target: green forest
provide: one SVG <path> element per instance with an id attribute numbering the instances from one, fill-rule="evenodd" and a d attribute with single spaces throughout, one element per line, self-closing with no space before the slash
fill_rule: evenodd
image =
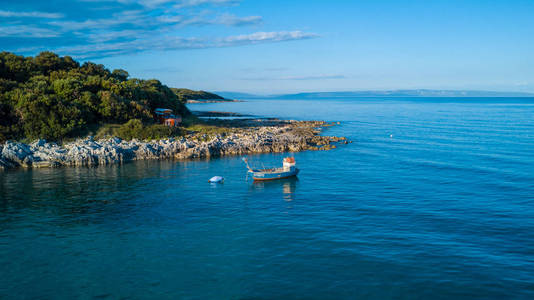
<path id="1" fill-rule="evenodd" d="M 184 104 L 190 95 L 184 90 L 180 89 L 175 92 L 156 79 L 146 80 L 130 78 L 127 71 L 120 69 L 110 71 L 102 65 L 89 62 L 81 64 L 68 56 L 61 57 L 51 52 L 43 52 L 34 57 L 26 57 L 7 52 L 0 52 L 0 142 L 9 139 L 31 139 L 44 138 L 49 140 L 60 141 L 66 138 L 82 136 L 88 133 L 88 128 L 96 128 L 110 124 L 121 124 L 150 126 L 154 123 L 153 114 L 154 109 L 160 107 L 169 108 L 184 117 L 189 117 L 190 113 Z M 168 133 L 168 128 L 160 128 L 162 132 Z M 151 127 L 148 132 L 158 131 Z M 151 135 L 144 133 L 146 138 Z"/>
<path id="2" fill-rule="evenodd" d="M 207 100 L 225 100 L 225 98 L 215 94 L 204 91 L 196 91 L 188 89 L 182 88 L 171 88 L 172 91 L 178 96 L 179 100 L 183 102 L 184 103 L 188 100 L 200 100 L 198 99 Z"/>

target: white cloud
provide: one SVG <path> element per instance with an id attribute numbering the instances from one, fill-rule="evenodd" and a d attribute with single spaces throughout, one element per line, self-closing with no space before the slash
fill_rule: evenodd
<path id="1" fill-rule="evenodd" d="M 82 21 L 74 21 L 62 20 L 48 22 L 49 25 L 60 27 L 62 31 L 95 30 L 107 29 L 112 30 L 121 30 L 113 28 L 123 25 L 132 25 L 141 29 L 146 29 L 151 27 L 158 28 L 156 30 L 161 30 L 166 28 L 164 27 L 169 25 L 186 26 L 216 25 L 237 26 L 245 26 L 259 24 L 263 21 L 261 16 L 254 16 L 240 17 L 230 14 L 226 14 L 213 18 L 208 18 L 197 16 L 190 16 L 166 14 L 165 15 L 153 16 L 141 10 L 132 10 L 114 14 L 111 18 L 95 19 L 89 19 Z"/>
<path id="2" fill-rule="evenodd" d="M 229 26 L 242 26 L 259 24 L 263 21 L 261 16 L 256 16 L 238 17 L 234 15 L 226 14 L 219 17 L 215 20 L 215 23 L 222 24 Z"/>
<path id="3" fill-rule="evenodd" d="M 111 29 L 112 27 L 127 24 L 131 24 L 136 25 L 142 27 L 155 24 L 155 20 L 146 16 L 142 11 L 136 10 L 131 11 L 126 11 L 119 13 L 114 14 L 111 18 L 99 19 L 88 19 L 84 21 L 56 21 L 48 22 L 49 25 L 60 27 L 64 31 L 74 31 L 88 29 L 86 30 L 105 29 Z"/>
<path id="4" fill-rule="evenodd" d="M 6 26 L 0 27 L 0 37 L 22 37 L 43 38 L 47 38 L 60 36 L 58 32 L 48 29 L 34 26 L 22 25 L 12 25 L 10 26 Z"/>
<path id="5" fill-rule="evenodd" d="M 112 31 L 94 32 L 89 34 L 88 36 L 91 41 L 95 43 L 102 43 L 111 41 L 122 38 L 126 38 L 133 39 L 145 34 L 147 33 L 142 31 L 136 30 L 124 30 L 120 31 Z"/>
<path id="6" fill-rule="evenodd" d="M 232 36 L 224 38 L 215 39 L 187 38 L 173 36 L 159 37 L 150 37 L 149 33 L 141 38 L 132 41 L 103 43 L 96 43 L 88 45 L 83 45 L 63 47 L 54 50 L 60 53 L 80 58 L 103 57 L 145 51 L 162 51 L 191 49 L 214 48 L 238 46 L 245 45 L 307 39 L 317 37 L 316 34 L 294 31 L 292 32 L 259 32 L 248 35 Z"/>
<path id="7" fill-rule="evenodd" d="M 143 6 L 151 8 L 157 7 L 163 4 L 170 3 L 168 2 L 173 2 L 173 0 L 138 0 L 137 3 Z"/>
<path id="8" fill-rule="evenodd" d="M 173 3 L 177 3 L 173 6 L 176 8 L 184 8 L 197 6 L 204 5 L 230 5 L 237 4 L 241 1 L 237 0 L 184 0 L 180 1 L 172 0 L 78 0 L 81 2 L 115 2 L 125 4 L 138 4 L 148 8 L 152 8 L 161 6 L 164 4 Z"/>
<path id="9" fill-rule="evenodd" d="M 180 2 L 174 6 L 177 8 L 181 8 L 198 6 L 207 4 L 210 5 L 234 5 L 240 3 L 240 1 L 238 0 L 181 0 L 183 1 L 178 1 Z"/>
<path id="10" fill-rule="evenodd" d="M 158 20 L 169 23 L 173 23 L 180 26 L 191 26 L 198 25 L 196 26 L 211 25 L 219 25 L 234 26 L 238 27 L 243 26 L 247 26 L 260 24 L 262 21 L 262 16 L 254 16 L 240 17 L 233 15 L 229 14 L 225 14 L 214 18 L 208 18 L 197 16 L 188 17 L 178 16 L 163 16 Z"/>
<path id="11" fill-rule="evenodd" d="M 24 17 L 43 18 L 56 19 L 65 17 L 62 15 L 64 14 L 56 13 L 52 13 L 35 11 L 29 12 L 19 12 L 0 10 L 0 17 L 8 17 L 12 18 L 19 17 Z"/>
<path id="12" fill-rule="evenodd" d="M 156 18 L 159 22 L 164 23 L 168 23 L 172 24 L 181 23 L 184 21 L 184 17 L 179 15 L 163 15 Z"/>
<path id="13" fill-rule="evenodd" d="M 179 1 L 169 0 L 78 0 L 78 5 L 87 6 L 101 7 L 103 2 L 114 2 L 117 7 L 112 10 L 102 13 L 97 17 L 86 19 L 59 19 L 62 15 L 58 14 L 35 12 L 31 13 L 11 12 L 0 10 L 0 15 L 17 17 L 34 16 L 46 17 L 55 20 L 37 21 L 32 24 L 28 22 L 22 26 L 22 20 L 18 20 L 10 25 L 0 25 L 0 37 L 39 38 L 61 37 L 65 42 L 62 47 L 51 49 L 46 42 L 36 43 L 29 46 L 42 50 L 52 50 L 64 55 L 70 55 L 80 58 L 88 58 L 99 57 L 153 50 L 160 51 L 185 49 L 213 48 L 308 39 L 318 37 L 316 34 L 296 31 L 255 32 L 255 33 L 218 37 L 181 37 L 179 33 L 182 28 L 188 26 L 230 26 L 237 27 L 259 25 L 263 22 L 263 18 L 257 15 L 243 16 L 238 16 L 228 13 L 219 14 L 213 10 L 203 10 L 199 11 L 187 8 L 203 5 L 226 5 L 239 4 L 238 0 L 183 0 Z M 29 52 L 18 50 L 24 54 Z"/>
<path id="14" fill-rule="evenodd" d="M 258 32 L 250 34 L 244 35 L 233 36 L 225 38 L 220 41 L 223 43 L 237 44 L 242 43 L 252 43 L 269 41 L 271 42 L 275 42 L 291 40 L 295 40 L 315 38 L 319 35 L 311 33 L 307 33 L 300 31 L 281 31 L 279 32 Z"/>

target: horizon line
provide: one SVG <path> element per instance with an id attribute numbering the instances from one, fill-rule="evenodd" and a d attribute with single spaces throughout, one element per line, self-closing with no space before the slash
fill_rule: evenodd
<path id="1" fill-rule="evenodd" d="M 228 93 L 247 94 L 257 96 L 282 96 L 304 94 L 317 94 L 340 93 L 391 93 L 414 92 L 452 93 L 479 93 L 496 94 L 496 97 L 507 97 L 502 94 L 519 94 L 515 97 L 534 97 L 534 91 L 510 91 L 512 90 L 501 91 L 477 89 L 469 90 L 471 89 L 433 89 L 423 88 L 421 89 L 369 89 L 345 90 L 323 91 L 310 91 L 290 92 L 270 93 L 254 92 L 230 90 L 214 90 L 213 93 Z M 457 97 L 462 95 L 456 95 L 452 96 L 435 94 L 437 95 L 386 95 L 382 94 L 376 96 L 389 96 L 393 97 L 412 96 L 443 97 Z M 471 96 L 472 97 L 492 97 L 488 95 L 480 96 Z M 469 98 L 469 95 L 465 96 Z M 510 97 L 514 96 L 507 96 Z"/>

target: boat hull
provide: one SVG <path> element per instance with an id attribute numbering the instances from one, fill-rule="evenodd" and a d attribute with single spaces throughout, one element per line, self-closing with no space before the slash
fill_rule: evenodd
<path id="1" fill-rule="evenodd" d="M 297 176 L 299 172 L 299 169 L 295 168 L 295 169 L 289 171 L 277 172 L 251 172 L 253 177 L 254 181 L 262 181 L 275 180 L 287 178 Z"/>

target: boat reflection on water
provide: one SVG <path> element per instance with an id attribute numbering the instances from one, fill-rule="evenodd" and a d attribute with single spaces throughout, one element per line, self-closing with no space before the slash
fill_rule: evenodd
<path id="1" fill-rule="evenodd" d="M 252 188 L 259 190 L 266 190 L 273 191 L 276 189 L 281 189 L 283 198 L 286 201 L 291 201 L 295 200 L 295 193 L 298 181 L 298 177 L 291 177 L 289 178 L 270 181 L 253 181 Z"/>

